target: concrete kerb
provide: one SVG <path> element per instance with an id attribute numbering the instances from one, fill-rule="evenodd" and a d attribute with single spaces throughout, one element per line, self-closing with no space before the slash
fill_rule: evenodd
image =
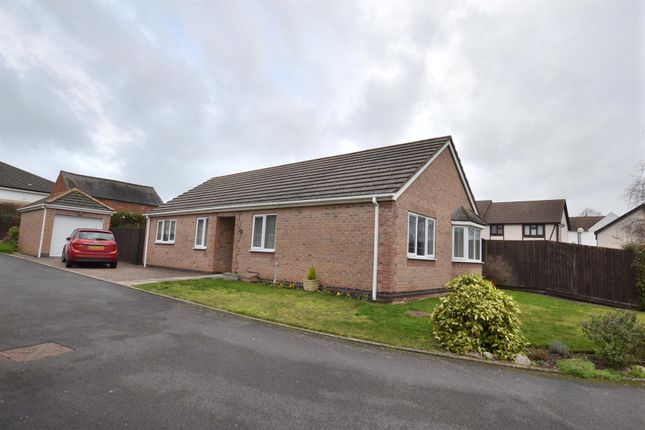
<path id="1" fill-rule="evenodd" d="M 424 355 L 472 362 L 489 365 L 539 373 L 545 373 L 557 377 L 569 379 L 579 379 L 563 374 L 555 369 L 522 366 L 513 363 L 489 360 L 484 360 L 437 350 L 425 350 L 393 345 L 367 340 L 339 335 L 287 324 L 237 313 L 228 310 L 194 302 L 160 293 L 142 289 L 137 286 L 148 283 L 181 280 L 199 279 L 221 277 L 221 275 L 208 275 L 204 276 L 175 278 L 156 280 L 135 281 L 135 283 L 120 283 L 103 279 L 98 277 L 77 272 L 68 269 L 42 264 L 44 266 L 68 272 L 120 286 L 175 301 L 246 319 L 289 329 L 356 343 L 378 347 L 385 349 L 395 350 Z M 645 379 L 625 377 L 622 381 L 588 380 L 590 382 L 613 383 L 635 383 L 639 385 L 645 385 Z M 13 254 L 5 254 L 38 264 L 32 260 Z"/>

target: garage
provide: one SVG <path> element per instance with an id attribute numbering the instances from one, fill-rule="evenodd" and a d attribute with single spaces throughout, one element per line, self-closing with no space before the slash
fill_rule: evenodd
<path id="1" fill-rule="evenodd" d="M 34 202 L 18 210 L 21 214 L 20 230 L 18 244 L 18 251 L 24 254 L 39 257 L 60 257 L 67 238 L 73 230 L 77 228 L 108 229 L 110 224 L 110 216 L 116 212 L 108 206 L 77 189 L 73 189 L 68 191 Z"/>
<path id="2" fill-rule="evenodd" d="M 58 257 L 62 255 L 62 250 L 66 242 L 66 239 L 74 229 L 78 228 L 103 229 L 103 220 L 100 218 L 94 218 L 78 216 L 62 215 L 55 215 L 53 225 L 51 239 L 51 244 L 49 252 L 49 257 Z"/>

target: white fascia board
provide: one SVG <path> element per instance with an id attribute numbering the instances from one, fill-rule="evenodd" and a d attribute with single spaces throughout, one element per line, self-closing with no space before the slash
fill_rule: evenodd
<path id="1" fill-rule="evenodd" d="M 475 223 L 476 222 L 466 221 L 451 221 L 452 225 L 461 226 L 470 226 L 478 228 L 483 228 L 487 227 L 487 225 Z"/>
<path id="2" fill-rule="evenodd" d="M 314 199 L 278 202 L 269 202 L 219 206 L 188 209 L 173 210 L 162 212 L 144 214 L 149 218 L 160 217 L 170 215 L 176 215 L 200 213 L 225 212 L 244 210 L 269 209 L 295 207 L 318 206 L 324 205 L 341 204 L 371 203 L 373 198 L 382 201 L 395 200 L 393 194 L 379 194 L 375 195 L 366 195 L 337 198 Z"/>
<path id="3" fill-rule="evenodd" d="M 449 147 L 454 163 L 457 168 L 462 184 L 470 202 L 473 210 L 478 215 L 479 215 L 476 204 L 465 179 L 465 175 L 459 162 L 451 140 L 450 140 L 439 150 L 415 173 L 401 189 L 394 194 L 394 199 L 397 200 L 408 188 L 430 165 L 445 149 L 447 147 Z"/>
<path id="4" fill-rule="evenodd" d="M 87 213 L 112 215 L 116 213 L 115 211 L 105 210 L 90 209 L 77 207 L 72 207 L 50 204 L 41 204 L 35 207 L 27 208 L 23 208 L 23 210 L 17 210 L 20 212 L 25 212 L 33 210 L 37 210 L 45 208 L 58 209 L 72 211 Z"/>

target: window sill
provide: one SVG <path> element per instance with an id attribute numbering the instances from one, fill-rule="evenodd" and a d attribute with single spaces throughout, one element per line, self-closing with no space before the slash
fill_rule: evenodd
<path id="1" fill-rule="evenodd" d="M 434 257 L 428 256 L 424 256 L 408 255 L 407 258 L 411 260 L 421 260 L 432 261 L 436 261 L 436 258 Z"/>
<path id="2" fill-rule="evenodd" d="M 195 246 L 194 245 L 193 250 L 205 250 L 208 248 L 204 246 Z"/>
<path id="3" fill-rule="evenodd" d="M 476 260 L 458 259 L 452 259 L 452 262 L 455 263 L 459 263 L 478 264 L 484 264 L 484 262 L 480 260 Z"/>
<path id="4" fill-rule="evenodd" d="M 248 251 L 252 252 L 265 253 L 275 253 L 275 250 L 273 249 L 264 249 L 252 248 Z"/>
<path id="5" fill-rule="evenodd" d="M 175 241 L 156 241 L 153 243 L 157 244 L 166 245 L 170 245 L 175 244 Z"/>

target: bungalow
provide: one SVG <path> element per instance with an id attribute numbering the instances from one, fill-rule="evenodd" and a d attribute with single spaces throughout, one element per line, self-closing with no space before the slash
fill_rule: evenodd
<path id="1" fill-rule="evenodd" d="M 479 213 L 488 225 L 484 230 L 483 238 L 493 240 L 542 240 L 564 242 L 568 240 L 569 221 L 566 200 L 562 199 L 552 200 L 522 201 L 494 202 L 490 200 L 476 201 Z"/>
<path id="2" fill-rule="evenodd" d="M 632 242 L 645 242 L 645 204 L 641 204 L 610 222 L 595 231 L 596 239 L 597 237 L 598 246 L 603 247 L 620 249 L 626 244 Z"/>
<path id="3" fill-rule="evenodd" d="M 481 233 L 486 223 L 478 216 L 474 199 L 451 137 L 446 136 L 212 178 L 148 213 L 144 265 L 162 266 L 212 272 L 254 273 L 261 279 L 300 283 L 305 278 L 308 267 L 315 265 L 321 284 L 333 288 L 355 290 L 370 293 L 373 299 L 391 300 L 403 297 L 441 292 L 448 279 L 465 272 L 481 273 Z"/>

